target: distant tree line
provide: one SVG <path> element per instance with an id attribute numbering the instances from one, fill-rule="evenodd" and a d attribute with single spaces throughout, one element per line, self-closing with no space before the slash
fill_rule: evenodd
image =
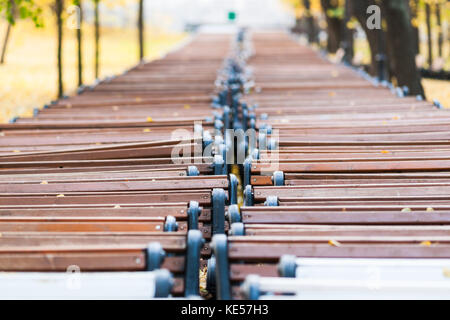
<path id="1" fill-rule="evenodd" d="M 70 24 L 69 28 L 75 30 L 77 44 L 76 48 L 77 60 L 77 80 L 78 86 L 83 86 L 83 66 L 82 43 L 83 35 L 81 26 L 83 21 L 82 0 L 0 0 L 0 14 L 7 22 L 6 28 L 1 49 L 0 61 L 0 65 L 5 63 L 8 44 L 10 40 L 12 30 L 18 19 L 31 19 L 36 27 L 43 27 L 44 23 L 42 13 L 44 7 L 49 6 L 54 14 L 57 33 L 57 49 L 56 54 L 57 58 L 58 90 L 58 97 L 62 97 L 64 93 L 63 76 L 63 67 L 62 58 L 64 31 L 64 19 L 63 14 L 65 9 L 70 5 L 76 8 L 75 12 L 70 13 L 75 15 L 74 23 Z M 94 69 L 95 77 L 99 78 L 100 62 L 100 23 L 99 10 L 100 0 L 83 0 L 85 1 L 92 1 L 94 6 L 94 40 L 95 44 L 94 63 Z M 139 48 L 139 61 L 142 61 L 145 55 L 144 44 L 144 0 L 138 0 L 138 10 L 137 25 L 138 33 L 137 40 Z"/>
<path id="2" fill-rule="evenodd" d="M 436 16 L 438 39 L 438 55 L 442 57 L 443 40 L 441 8 L 447 0 L 329 0 L 284 0 L 296 10 L 297 18 L 293 31 L 305 33 L 310 43 L 318 43 L 319 23 L 311 11 L 319 9 L 325 17 L 327 37 L 326 50 L 330 53 L 335 53 L 340 49 L 344 50 L 343 61 L 352 63 L 354 52 L 354 32 L 353 21 L 356 20 L 366 35 L 371 52 L 371 63 L 369 67 L 369 72 L 381 80 L 392 80 L 399 86 L 407 86 L 411 95 L 424 94 L 420 79 L 420 73 L 416 65 L 416 57 L 419 52 L 418 10 L 422 7 L 425 11 L 427 34 L 428 65 L 432 68 L 434 56 L 433 52 L 431 18 L 433 11 Z M 374 7 L 379 8 L 381 20 L 381 28 L 369 28 L 367 21 L 374 12 L 367 9 Z"/>

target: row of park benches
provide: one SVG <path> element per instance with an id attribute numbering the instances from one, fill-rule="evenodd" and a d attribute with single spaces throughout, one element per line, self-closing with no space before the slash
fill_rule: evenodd
<path id="1" fill-rule="evenodd" d="M 199 296 L 199 271 L 211 252 L 208 241 L 213 233 L 225 233 L 225 205 L 237 203 L 237 177 L 228 174 L 220 152 L 224 152 L 218 136 L 222 128 L 212 112 L 211 99 L 215 91 L 227 92 L 227 73 L 231 63 L 223 60 L 230 51 L 231 35 L 198 35 L 182 49 L 152 63 L 141 64 L 119 76 L 105 79 L 94 86 L 81 88 L 78 95 L 58 100 L 36 112 L 33 118 L 14 118 L 12 123 L 0 125 L 0 277 L 0 296 L 6 298 L 143 298 L 178 296 Z"/>
<path id="2" fill-rule="evenodd" d="M 258 128 L 258 145 L 248 144 L 248 157 L 243 165 L 244 204 L 232 218 L 228 235 L 213 236 L 214 268 L 208 278 L 210 287 L 216 288 L 218 298 L 344 299 L 449 298 L 450 284 L 450 114 L 417 97 L 407 96 L 408 88 L 396 88 L 390 83 L 380 83 L 358 70 L 330 63 L 308 47 L 298 45 L 285 34 L 275 33 L 252 34 L 255 53 L 248 61 L 255 84 L 252 91 L 241 98 L 241 104 L 257 105 L 245 126 Z"/>

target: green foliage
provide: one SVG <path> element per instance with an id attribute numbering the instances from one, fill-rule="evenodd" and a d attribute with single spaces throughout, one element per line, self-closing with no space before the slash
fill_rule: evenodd
<path id="1" fill-rule="evenodd" d="M 343 19 L 345 12 L 345 8 L 343 7 L 335 7 L 337 8 L 332 8 L 328 9 L 326 13 L 328 17 L 332 18 Z"/>
<path id="2" fill-rule="evenodd" d="M 36 27 L 43 27 L 42 12 L 42 8 L 37 5 L 33 0 L 0 0 L 0 14 L 3 15 L 10 24 L 14 25 L 17 19 L 31 19 Z"/>

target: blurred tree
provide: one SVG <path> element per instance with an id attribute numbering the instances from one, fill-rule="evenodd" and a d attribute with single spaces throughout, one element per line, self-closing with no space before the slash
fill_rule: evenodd
<path id="1" fill-rule="evenodd" d="M 420 94 L 425 95 L 421 84 L 420 75 L 416 65 L 415 58 L 416 52 L 414 44 L 413 30 L 411 22 L 411 17 L 409 13 L 409 3 L 404 0 L 381 0 L 383 7 L 383 11 L 387 24 L 387 44 L 390 48 L 389 55 L 389 59 L 392 66 L 393 75 L 399 86 L 408 86 L 410 94 L 416 95 Z"/>
<path id="2" fill-rule="evenodd" d="M 368 17 L 367 8 L 378 3 L 374 0 L 351 0 L 352 4 L 351 9 L 354 16 L 355 16 L 366 35 L 371 53 L 371 65 L 368 72 L 373 75 L 377 75 L 380 80 L 386 80 L 388 76 L 388 72 L 387 68 L 388 64 L 386 50 L 384 45 L 385 41 L 385 32 L 381 29 L 368 29 L 367 22 Z"/>
<path id="3" fill-rule="evenodd" d="M 138 32 L 139 52 L 139 60 L 142 61 L 144 57 L 145 54 L 144 49 L 144 19 L 143 15 L 144 11 L 144 0 L 139 0 L 138 19 Z"/>
<path id="4" fill-rule="evenodd" d="M 353 13 L 352 6 L 352 1 L 346 0 L 345 5 L 344 20 L 342 24 L 342 29 L 343 37 L 341 45 L 344 50 L 344 54 L 343 61 L 349 64 L 351 64 L 353 60 L 354 52 L 354 30 L 353 25 L 351 21 Z"/>
<path id="5" fill-rule="evenodd" d="M 55 10 L 57 29 L 57 62 L 58 84 L 58 98 L 62 97 L 64 90 L 63 86 L 62 63 L 62 46 L 63 30 L 62 25 L 63 23 L 62 18 L 62 14 L 64 5 L 63 0 L 55 0 Z"/>
<path id="6" fill-rule="evenodd" d="M 295 24 L 293 28 L 292 27 L 292 32 L 299 33 L 306 33 L 309 43 L 318 43 L 318 30 L 315 15 L 320 12 L 320 0 L 282 0 L 284 4 L 294 11 L 295 19 Z"/>
<path id="7" fill-rule="evenodd" d="M 99 17 L 99 1 L 101 0 L 93 0 L 94 2 L 94 39 L 95 43 L 94 64 L 94 68 L 95 78 L 98 79 L 99 77 L 99 71 L 100 61 L 99 63 L 100 47 L 99 40 L 100 36 Z"/>
<path id="8" fill-rule="evenodd" d="M 83 83 L 83 72 L 82 51 L 82 23 L 83 15 L 81 3 L 81 0 L 73 0 L 73 5 L 77 7 L 77 11 L 76 12 L 77 16 L 76 27 L 77 51 L 77 66 L 78 82 L 78 86 L 81 86 Z"/>
<path id="9" fill-rule="evenodd" d="M 442 57 L 443 37 L 442 27 L 441 12 L 441 2 L 439 1 L 437 1 L 435 5 L 435 10 L 437 27 L 438 31 L 438 53 L 439 57 Z"/>
<path id="10" fill-rule="evenodd" d="M 410 6 L 411 22 L 413 30 L 414 43 L 415 51 L 416 49 L 416 54 L 419 54 L 420 50 L 419 29 L 418 11 L 419 9 L 419 1 L 417 0 L 410 0 Z"/>
<path id="11" fill-rule="evenodd" d="M 0 14 L 4 16 L 8 22 L 7 25 L 0 58 L 0 64 L 4 64 L 7 46 L 9 41 L 12 27 L 15 23 L 17 19 L 31 19 L 34 23 L 36 27 L 42 27 L 43 23 L 41 15 L 42 11 L 41 7 L 37 6 L 33 0 L 0 0 Z"/>
<path id="12" fill-rule="evenodd" d="M 303 0 L 303 4 L 305 8 L 305 13 L 307 29 L 308 41 L 310 43 L 317 43 L 318 41 L 317 31 L 315 25 L 314 17 L 312 13 L 311 6 L 311 1 L 309 0 Z"/>
<path id="13" fill-rule="evenodd" d="M 339 49 L 341 45 L 342 38 L 344 11 L 345 11 L 343 6 L 341 6 L 338 0 L 321 0 L 321 4 L 326 17 L 327 27 L 328 40 L 327 45 L 327 51 L 331 53 L 335 53 Z"/>
<path id="14" fill-rule="evenodd" d="M 3 64 L 5 60 L 5 58 L 6 50 L 9 39 L 10 34 L 12 25 L 11 21 L 8 21 L 4 39 L 2 47 L 1 55 L 0 60 L 0 64 Z M 10 3 L 10 7 L 6 10 L 13 19 L 15 15 L 15 4 L 13 0 L 10 0 L 9 3 Z"/>
<path id="15" fill-rule="evenodd" d="M 433 52 L 432 39 L 431 20 L 431 6 L 429 2 L 425 2 L 425 10 L 426 20 L 427 32 L 428 52 L 428 60 L 429 68 L 431 68 L 433 61 Z"/>

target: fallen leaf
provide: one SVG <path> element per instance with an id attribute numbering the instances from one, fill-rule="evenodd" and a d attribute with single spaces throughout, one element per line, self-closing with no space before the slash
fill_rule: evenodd
<path id="1" fill-rule="evenodd" d="M 188 104 L 185 104 L 184 107 L 184 109 L 189 109 L 192 107 Z"/>
<path id="2" fill-rule="evenodd" d="M 413 211 L 409 208 L 404 208 L 400 211 L 403 212 L 410 212 Z"/>
<path id="3" fill-rule="evenodd" d="M 49 183 L 46 181 L 42 181 L 43 182 L 39 183 L 45 185 Z"/>
<path id="4" fill-rule="evenodd" d="M 419 244 L 422 246 L 427 246 L 428 247 L 432 245 L 433 244 L 429 241 L 424 241 Z"/>
<path id="5" fill-rule="evenodd" d="M 115 205 L 114 208 L 115 209 L 121 208 L 121 206 L 119 205 Z"/>
<path id="6" fill-rule="evenodd" d="M 55 197 L 65 197 L 65 195 L 63 194 L 59 194 Z"/>
<path id="7" fill-rule="evenodd" d="M 434 209 L 431 207 L 429 207 L 425 210 L 428 212 L 434 212 Z"/>
<path id="8" fill-rule="evenodd" d="M 143 131 L 144 133 L 151 132 L 151 129 L 147 128 L 143 129 Z"/>
<path id="9" fill-rule="evenodd" d="M 13 150 L 14 153 L 20 153 L 22 151 L 18 150 Z"/>
<path id="10" fill-rule="evenodd" d="M 340 247 L 341 245 L 341 243 L 335 240 L 329 240 L 328 243 L 330 246 Z"/>
<path id="11" fill-rule="evenodd" d="M 444 277 L 446 277 L 450 278 L 450 270 L 449 268 L 445 268 L 444 267 L 443 272 Z M 1 233 L 0 235 L 1 237 Z"/>
<path id="12" fill-rule="evenodd" d="M 147 117 L 147 122 L 153 122 L 153 121 L 152 117 L 148 116 L 150 117 Z"/>
<path id="13" fill-rule="evenodd" d="M 382 150 L 381 153 L 384 154 L 388 154 L 391 152 L 387 150 Z"/>

